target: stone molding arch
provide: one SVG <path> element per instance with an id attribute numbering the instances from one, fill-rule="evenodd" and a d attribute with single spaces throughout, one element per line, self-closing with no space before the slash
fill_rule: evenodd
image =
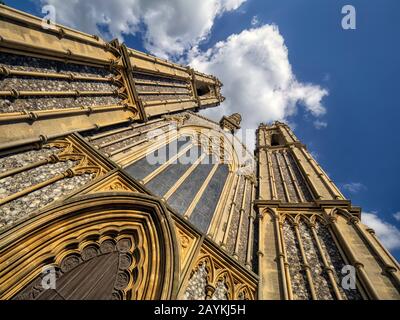
<path id="1" fill-rule="evenodd" d="M 219 280 L 223 282 L 226 288 L 226 296 L 227 300 L 237 300 L 243 298 L 243 299 L 254 300 L 255 296 L 254 289 L 251 288 L 248 283 L 237 277 L 234 272 L 222 264 L 221 261 L 216 260 L 210 253 L 203 253 L 197 258 L 188 280 L 189 283 L 192 278 L 200 267 L 201 266 L 205 266 L 207 284 L 204 289 L 206 300 L 212 297 L 217 287 Z"/>
<path id="2" fill-rule="evenodd" d="M 0 299 L 10 299 L 14 297 L 36 279 L 41 273 L 44 266 L 54 266 L 62 271 L 62 263 L 68 257 L 74 256 L 81 260 L 86 248 L 91 247 L 93 251 L 99 250 L 105 241 L 113 241 L 117 248 L 120 240 L 130 239 L 131 245 L 126 248 L 130 258 L 138 261 L 127 266 L 122 272 L 131 273 L 125 287 L 121 289 L 121 298 L 130 299 L 176 299 L 179 266 L 178 247 L 172 222 L 164 206 L 159 200 L 147 195 L 123 192 L 113 192 L 111 193 L 98 193 L 91 195 L 79 196 L 62 203 L 55 204 L 8 230 L 0 236 Z"/>

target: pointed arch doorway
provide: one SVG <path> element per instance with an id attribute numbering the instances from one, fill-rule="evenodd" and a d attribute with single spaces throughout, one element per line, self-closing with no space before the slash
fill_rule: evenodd
<path id="1" fill-rule="evenodd" d="M 122 192 L 115 192 L 81 196 L 71 199 L 64 203 L 52 207 L 10 229 L 0 236 L 0 299 L 51 299 L 175 299 L 179 266 L 175 235 L 170 217 L 164 206 L 157 200 L 147 195 Z M 45 286 L 50 276 L 55 277 L 55 286 Z"/>

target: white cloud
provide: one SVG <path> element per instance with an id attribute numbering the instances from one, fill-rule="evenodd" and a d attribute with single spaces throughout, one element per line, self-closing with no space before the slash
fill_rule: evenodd
<path id="1" fill-rule="evenodd" d="M 214 22 L 215 18 L 226 12 L 238 9 L 245 0 L 173 0 L 167 1 L 155 0 L 48 0 L 41 0 L 42 4 L 55 5 L 57 15 L 56 18 L 58 23 L 62 23 L 92 34 L 101 34 L 108 38 L 117 37 L 122 40 L 125 35 L 138 33 L 142 22 L 145 27 L 143 36 L 145 48 L 154 54 L 163 57 L 179 56 L 192 47 L 208 37 Z"/>
<path id="2" fill-rule="evenodd" d="M 398 221 L 400 221 L 400 212 L 396 212 L 398 213 L 393 214 L 393 217 Z"/>
<path id="3" fill-rule="evenodd" d="M 375 230 L 376 234 L 381 241 L 387 249 L 391 250 L 400 249 L 400 230 L 395 226 L 387 222 L 382 220 L 378 217 L 376 213 L 362 213 L 361 218 L 362 216 L 362 222 L 371 228 Z"/>
<path id="4" fill-rule="evenodd" d="M 190 64 L 196 69 L 216 76 L 224 83 L 223 91 L 226 101 L 219 107 L 204 111 L 204 115 L 217 119 L 223 115 L 238 112 L 242 114 L 243 118 L 242 128 L 255 129 L 260 122 L 268 122 L 276 120 L 286 120 L 290 116 L 295 114 L 300 104 L 311 114 L 317 117 L 323 115 L 326 111 L 321 100 L 328 94 L 327 90 L 313 84 L 299 82 L 293 72 L 288 57 L 288 50 L 284 43 L 284 39 L 275 25 L 265 25 L 258 28 L 253 28 L 230 36 L 224 41 L 218 42 L 215 46 L 204 52 L 193 49 L 189 55 Z"/>
<path id="5" fill-rule="evenodd" d="M 318 129 L 326 128 L 328 124 L 327 123 L 327 122 L 319 120 L 315 120 L 314 123 L 313 122 L 315 128 Z"/>
<path id="6" fill-rule="evenodd" d="M 343 184 L 343 188 L 351 193 L 357 193 L 359 192 L 367 189 L 366 186 L 359 182 L 351 182 L 349 183 Z"/>
<path id="7" fill-rule="evenodd" d="M 219 42 L 205 52 L 199 51 L 198 45 L 209 36 L 216 18 L 226 12 L 237 10 L 247 0 L 173 0 L 169 1 L 153 0 L 69 0 L 39 0 L 44 4 L 54 5 L 57 10 L 57 22 L 68 25 L 90 33 L 105 33 L 110 38 L 115 36 L 121 38 L 129 34 L 142 33 L 145 48 L 155 55 L 167 58 L 173 58 L 181 62 L 190 64 L 201 71 L 215 75 L 224 83 L 223 93 L 227 98 L 221 107 L 211 109 L 207 115 L 218 120 L 224 114 L 239 112 L 243 115 L 242 128 L 254 130 L 261 121 L 268 122 L 276 120 L 288 121 L 290 116 L 295 114 L 301 104 L 312 116 L 319 117 L 326 112 L 321 100 L 328 94 L 326 89 L 314 84 L 299 82 L 293 73 L 288 57 L 288 50 L 276 25 L 266 25 L 233 34 L 224 41 Z M 250 136 L 250 146 L 254 141 L 254 132 Z"/>

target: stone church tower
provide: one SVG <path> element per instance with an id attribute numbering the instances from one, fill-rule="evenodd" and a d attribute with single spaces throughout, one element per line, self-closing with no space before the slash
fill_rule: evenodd
<path id="1" fill-rule="evenodd" d="M 215 122 L 200 115 L 198 110 L 218 106 L 224 99 L 220 92 L 222 85 L 215 77 L 129 48 L 115 40 L 110 42 L 63 26 L 47 24 L 37 17 L 0 5 L 0 299 L 253 299 L 399 299 L 399 265 L 368 228 L 360 223 L 360 209 L 350 204 L 285 124 L 259 125 L 255 155 L 249 152 L 235 134 L 243 117 L 236 113 Z M 343 285 L 343 270 L 354 271 L 355 278 L 349 278 L 350 288 Z"/>
<path id="2" fill-rule="evenodd" d="M 259 298 L 268 299 L 399 299 L 399 267 L 397 262 L 377 239 L 373 231 L 360 222 L 361 208 L 353 206 L 343 195 L 286 124 L 276 122 L 270 126 L 261 124 L 257 131 L 258 185 L 258 197 L 255 203 L 259 219 Z M 342 284 L 343 276 L 349 273 L 349 265 L 356 276 L 354 289 L 345 290 Z"/>

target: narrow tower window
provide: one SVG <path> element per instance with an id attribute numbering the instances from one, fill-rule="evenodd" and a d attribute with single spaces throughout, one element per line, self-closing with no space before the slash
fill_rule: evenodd
<path id="1" fill-rule="evenodd" d="M 197 94 L 199 97 L 206 96 L 210 94 L 210 87 L 208 85 L 204 84 L 196 84 L 196 88 Z"/>
<path id="2" fill-rule="evenodd" d="M 277 146 L 282 145 L 282 141 L 281 137 L 277 134 L 272 134 L 271 137 L 271 146 Z"/>

